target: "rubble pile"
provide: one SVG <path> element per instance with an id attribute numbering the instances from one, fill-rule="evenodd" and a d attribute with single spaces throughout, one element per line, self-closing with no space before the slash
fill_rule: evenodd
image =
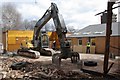
<path id="1" fill-rule="evenodd" d="M 6 58 L 0 58 L 0 61 L 2 61 L 2 64 L 1 64 L 3 71 L 2 69 L 2 74 L 4 75 L 3 77 L 4 79 L 23 78 L 28 80 L 33 79 L 44 79 L 42 80 L 46 79 L 44 80 L 49 79 L 54 79 L 52 80 L 56 79 L 69 78 L 85 78 L 89 77 L 89 75 L 84 73 L 85 74 L 81 73 L 80 73 L 79 69 L 78 71 L 72 71 L 73 69 L 72 70 L 74 64 L 72 64 L 68 62 L 67 61 L 63 63 L 61 67 L 59 67 L 59 68 L 54 65 L 50 63 L 50 61 L 43 62 L 37 61 L 34 62 L 24 58 L 24 59 L 13 57 L 8 57 Z M 13 69 L 9 67 L 14 63 L 18 62 L 22 62 L 23 61 L 28 61 L 29 64 L 27 66 L 23 67 L 19 70 L 11 70 Z M 71 65 L 72 67 L 70 67 Z"/>
<path id="2" fill-rule="evenodd" d="M 2 71 L 1 69 L 0 73 L 3 74 L 2 78 L 21 78 L 23 76 L 23 72 L 22 72 L 19 70 L 12 70 L 10 67 L 10 65 L 16 62 L 17 62 L 21 61 L 15 58 L 0 58 L 0 61 L 2 61 L 1 65 Z"/>
<path id="3" fill-rule="evenodd" d="M 26 67 L 22 69 L 21 70 L 26 73 L 27 77 L 26 75 L 27 79 L 28 77 L 31 78 L 35 77 L 33 78 L 44 79 L 48 78 L 46 79 L 53 78 L 51 79 L 55 78 L 54 79 L 69 78 L 87 78 L 89 75 L 86 74 L 86 75 L 77 71 L 72 71 L 68 68 L 66 71 L 63 66 L 63 68 L 56 68 L 54 65 L 50 64 L 45 65 L 37 64 L 40 62 L 36 62 L 28 65 L 26 65 L 30 67 Z"/>
<path id="4" fill-rule="evenodd" d="M 61 65 L 60 67 L 53 64 L 52 65 L 51 57 L 44 57 L 42 56 L 38 59 L 33 59 L 17 56 L 13 57 L 7 56 L 0 56 L 0 80 L 2 79 L 3 80 L 59 80 L 72 79 L 72 78 L 76 80 L 80 80 L 81 78 L 84 79 L 84 78 L 87 79 L 98 78 L 102 80 L 103 79 L 107 77 L 100 76 L 96 74 L 92 74 L 88 72 L 85 72 L 83 69 L 82 71 L 80 70 L 81 68 L 79 63 L 75 64 L 71 63 L 70 59 L 64 60 L 62 60 Z M 119 70 L 117 70 L 117 74 L 112 75 L 116 77 L 112 77 L 112 78 L 108 76 L 107 78 L 109 78 L 111 80 L 119 80 L 119 75 L 116 75 L 119 74 Z M 16 66 L 13 67 L 18 67 L 20 68 L 16 68 L 16 70 L 10 66 L 13 65 L 17 65 L 15 64 L 20 63 Z M 99 80 L 97 79 L 96 79 L 94 80 Z M 116 66 L 112 66 L 114 67 Z M 117 68 L 113 68 L 115 69 Z"/>

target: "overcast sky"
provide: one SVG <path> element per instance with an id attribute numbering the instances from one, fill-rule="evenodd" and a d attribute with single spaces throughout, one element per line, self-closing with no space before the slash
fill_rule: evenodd
<path id="1" fill-rule="evenodd" d="M 2 1 L 0 0 L 1 1 L 0 3 L 7 2 L 12 2 L 17 5 L 18 12 L 19 11 L 22 15 L 22 17 L 23 19 L 36 20 L 40 19 L 44 13 L 49 7 L 51 5 L 51 1 L 52 2 L 56 3 L 60 13 L 60 15 L 61 13 L 65 21 L 66 26 L 72 26 L 76 29 L 80 29 L 85 27 L 89 25 L 96 24 L 100 24 L 100 15 L 96 16 L 94 15 L 96 14 L 107 9 L 107 1 L 109 0 L 20 0 L 22 1 L 18 0 L 2 0 Z M 117 14 L 118 13 L 118 9 L 115 9 L 114 12 L 115 13 Z M 115 4 L 114 6 L 116 6 Z"/>

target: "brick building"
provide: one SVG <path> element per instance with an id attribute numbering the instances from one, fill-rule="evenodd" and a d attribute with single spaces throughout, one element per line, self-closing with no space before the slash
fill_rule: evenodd
<path id="1" fill-rule="evenodd" d="M 90 25 L 82 29 L 77 33 L 75 33 L 67 37 L 71 40 L 71 46 L 74 47 L 75 45 L 84 48 L 82 49 L 86 48 L 86 45 L 88 41 L 89 41 L 94 48 L 94 53 L 104 53 L 105 51 L 105 47 L 106 31 L 106 24 L 98 24 L 94 25 Z M 114 53 L 116 55 L 120 55 L 120 30 L 119 32 L 120 28 L 120 22 L 116 22 L 112 23 L 112 34 L 110 38 L 110 53 Z M 85 53 L 85 50 L 84 51 Z"/>

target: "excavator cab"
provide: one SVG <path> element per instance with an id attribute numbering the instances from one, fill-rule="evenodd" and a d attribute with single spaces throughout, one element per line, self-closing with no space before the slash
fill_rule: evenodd
<path id="1" fill-rule="evenodd" d="M 40 36 L 41 40 L 40 39 L 41 43 L 41 47 L 44 48 L 49 48 L 49 40 L 48 36 L 46 32 L 41 32 L 41 38 Z"/>

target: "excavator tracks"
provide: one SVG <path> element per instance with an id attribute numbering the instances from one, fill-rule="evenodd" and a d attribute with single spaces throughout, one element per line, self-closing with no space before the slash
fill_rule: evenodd
<path id="1" fill-rule="evenodd" d="M 18 55 L 31 58 L 37 59 L 41 56 L 39 55 L 46 56 L 52 56 L 52 50 L 50 49 L 45 49 L 43 48 L 39 50 L 40 49 L 34 49 L 22 48 L 24 49 L 19 49 L 17 52 Z"/>
<path id="2" fill-rule="evenodd" d="M 38 59 L 40 57 L 40 53 L 37 51 L 24 49 L 19 49 L 17 52 L 18 55 L 31 58 Z"/>

